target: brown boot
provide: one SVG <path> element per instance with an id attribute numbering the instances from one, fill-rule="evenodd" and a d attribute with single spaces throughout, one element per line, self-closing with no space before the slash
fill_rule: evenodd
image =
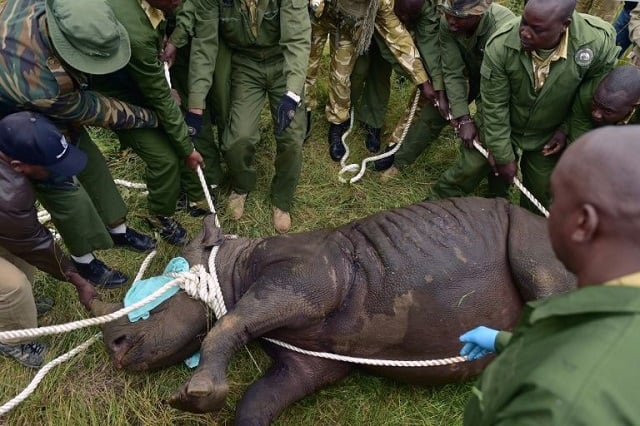
<path id="1" fill-rule="evenodd" d="M 274 206 L 273 213 L 273 224 L 277 232 L 281 234 L 286 233 L 290 230 L 291 224 L 291 220 L 289 212 L 284 211 Z"/>
<path id="2" fill-rule="evenodd" d="M 243 216 L 244 212 L 244 207 L 247 196 L 247 193 L 243 194 L 239 194 L 232 191 L 228 199 L 228 207 L 230 212 L 233 219 L 238 220 Z"/>
<path id="3" fill-rule="evenodd" d="M 388 181 L 396 177 L 400 172 L 400 170 L 394 166 L 392 166 L 389 168 L 381 174 L 381 181 L 384 182 Z"/>

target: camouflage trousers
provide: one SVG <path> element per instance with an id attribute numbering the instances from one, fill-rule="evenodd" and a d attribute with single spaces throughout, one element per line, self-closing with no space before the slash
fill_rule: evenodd
<path id="1" fill-rule="evenodd" d="M 621 2 L 616 0 L 577 0 L 576 9 L 577 12 L 591 14 L 589 15 L 597 16 L 610 23 L 612 23 L 617 15 Z"/>
<path id="2" fill-rule="evenodd" d="M 358 56 L 355 52 L 355 44 L 350 37 L 350 31 L 341 27 L 326 12 L 321 18 L 313 19 L 311 25 L 312 31 L 311 50 L 305 86 L 305 93 L 307 110 L 314 110 L 317 106 L 317 99 L 315 87 L 317 82 L 317 75 L 320 61 L 324 47 L 328 38 L 330 39 L 330 65 L 328 102 L 325 108 L 327 120 L 331 123 L 338 124 L 347 121 L 350 116 L 349 112 L 351 105 L 351 85 L 350 78 Z"/>

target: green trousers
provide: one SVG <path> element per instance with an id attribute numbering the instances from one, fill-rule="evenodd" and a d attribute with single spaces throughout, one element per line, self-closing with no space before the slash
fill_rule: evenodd
<path id="1" fill-rule="evenodd" d="M 205 164 L 204 175 L 208 185 L 219 185 L 223 180 L 222 158 L 219 145 L 215 140 L 213 125 L 217 126 L 218 141 L 222 141 L 223 133 L 229 117 L 231 77 L 231 53 L 224 40 L 219 40 L 218 52 L 212 87 L 206 99 L 206 111 L 203 117 L 203 125 L 202 129 L 193 141 L 195 147 L 203 157 Z M 173 88 L 177 91 L 181 98 L 183 111 L 187 104 L 188 90 L 188 70 L 190 49 L 188 45 L 177 51 L 176 58 L 170 70 Z"/>
<path id="2" fill-rule="evenodd" d="M 80 256 L 99 249 L 107 249 L 113 247 L 113 243 L 106 226 L 114 227 L 125 222 L 127 208 L 115 184 L 102 154 L 99 149 L 91 139 L 86 130 L 82 129 L 78 139 L 78 147 L 87 154 L 88 160 L 86 167 L 71 184 L 62 187 L 41 183 L 34 184 L 38 200 L 49 213 L 56 228 L 60 234 L 66 246 L 72 255 Z"/>
<path id="3" fill-rule="evenodd" d="M 181 189 L 185 193 L 190 201 L 199 201 L 204 199 L 204 194 L 196 173 L 188 168 L 162 127 L 150 129 L 136 129 L 120 130 L 115 132 L 118 137 L 122 148 L 130 148 L 142 159 L 145 165 L 145 181 L 148 191 L 147 204 L 149 212 L 154 215 L 170 216 L 174 214 Z M 148 106 L 143 95 L 125 70 L 121 70 L 106 77 L 98 76 L 93 78 L 93 85 L 97 91 L 140 106 Z"/>
<path id="4" fill-rule="evenodd" d="M 231 106 L 229 122 L 224 135 L 222 150 L 231 178 L 232 189 L 239 193 L 248 193 L 256 188 L 256 171 L 254 165 L 255 148 L 260 139 L 259 121 L 265 98 L 268 98 L 272 118 L 275 124 L 277 108 L 282 97 L 287 91 L 286 80 L 283 70 L 283 57 L 279 56 L 265 60 L 258 60 L 239 53 L 233 53 L 232 60 Z M 279 135 L 275 135 L 276 145 L 275 172 L 271 186 L 271 200 L 274 206 L 284 211 L 289 211 L 291 206 L 301 169 L 302 157 L 302 145 L 306 124 L 304 108 L 299 106 L 289 127 Z"/>
<path id="5" fill-rule="evenodd" d="M 393 68 L 390 62 L 383 57 L 377 43 L 376 39 L 374 38 L 367 53 L 359 56 L 354 67 L 351 77 L 351 97 L 352 101 L 356 107 L 356 118 L 366 125 L 372 128 L 381 128 L 383 127 L 391 92 L 391 85 L 390 80 Z"/>
<path id="6" fill-rule="evenodd" d="M 460 144 L 460 152 L 456 163 L 448 169 L 445 172 L 437 181 L 432 191 L 434 195 L 429 198 L 439 198 L 460 197 L 467 196 L 473 192 L 484 178 L 488 178 L 488 197 L 507 197 L 508 191 L 508 184 L 501 178 L 495 176 L 488 162 L 484 156 L 474 148 L 470 149 Z"/>
<path id="7" fill-rule="evenodd" d="M 441 132 L 449 123 L 440 114 L 437 108 L 427 102 L 422 108 L 418 117 L 412 123 L 401 146 L 395 155 L 394 164 L 397 168 L 401 169 L 410 165 L 435 141 L 437 140 Z"/>
<path id="8" fill-rule="evenodd" d="M 520 169 L 522 176 L 522 183 L 545 208 L 549 207 L 551 201 L 550 184 L 550 178 L 553 170 L 559 159 L 560 155 L 555 155 L 546 157 L 542 155 L 542 151 L 523 151 L 520 160 Z M 538 214 L 542 214 L 538 208 L 525 196 L 521 193 L 520 198 L 520 205 L 532 212 Z"/>

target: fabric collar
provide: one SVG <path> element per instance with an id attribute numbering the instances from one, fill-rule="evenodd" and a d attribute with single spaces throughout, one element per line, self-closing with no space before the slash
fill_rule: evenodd
<path id="1" fill-rule="evenodd" d="M 605 286 L 621 286 L 640 287 L 640 271 L 635 273 L 631 274 L 611 280 L 602 284 Z"/>
<path id="2" fill-rule="evenodd" d="M 528 308 L 533 310 L 528 320 L 530 324 L 552 317 L 566 317 L 574 315 L 591 314 L 623 313 L 640 314 L 640 275 L 635 274 L 636 285 L 632 285 L 626 279 L 627 285 L 599 285 L 582 288 L 565 294 L 527 303 Z"/>
<path id="3" fill-rule="evenodd" d="M 161 22 L 165 19 L 164 14 L 161 10 L 153 7 L 145 0 L 140 0 L 140 5 L 143 10 L 148 18 L 153 28 L 156 29 Z"/>

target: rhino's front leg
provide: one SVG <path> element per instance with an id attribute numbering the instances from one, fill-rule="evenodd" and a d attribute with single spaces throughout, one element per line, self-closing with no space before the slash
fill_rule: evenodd
<path id="1" fill-rule="evenodd" d="M 201 349 L 201 360 L 200 365 L 185 385 L 170 397 L 169 404 L 175 408 L 199 413 L 217 410 L 224 404 L 229 389 L 226 379 L 226 371 L 229 361 L 235 352 L 249 341 L 284 326 L 290 329 L 311 325 L 321 320 L 335 305 L 335 294 L 324 294 L 308 294 L 292 293 L 291 288 L 256 283 L 222 319 L 216 323 L 203 342 Z"/>

